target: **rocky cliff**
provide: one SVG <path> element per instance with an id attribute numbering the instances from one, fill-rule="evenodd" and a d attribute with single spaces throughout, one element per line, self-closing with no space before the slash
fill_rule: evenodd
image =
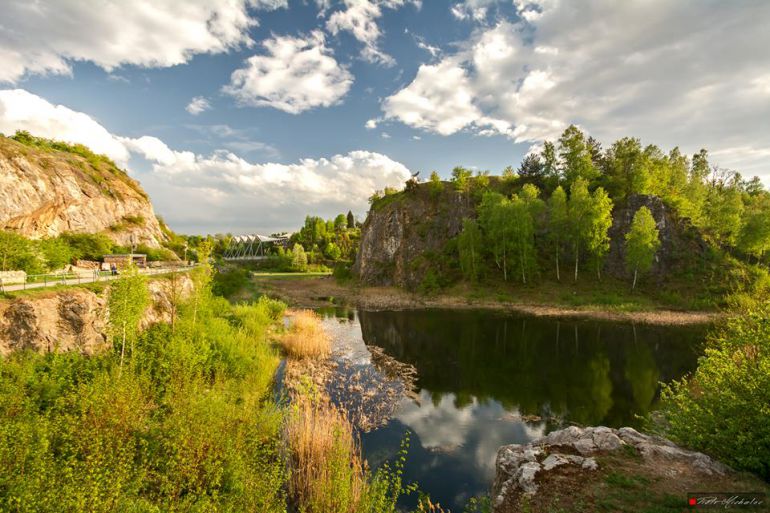
<path id="1" fill-rule="evenodd" d="M 0 137 L 0 229 L 11 230 L 33 239 L 58 235 L 64 232 L 87 233 L 103 232 L 120 245 L 128 246 L 133 242 L 156 248 L 165 239 L 149 199 L 138 183 L 104 157 L 93 158 L 75 153 L 25 145 L 8 138 Z"/>
<path id="2" fill-rule="evenodd" d="M 451 247 L 450 240 L 461 232 L 463 218 L 476 216 L 474 198 L 459 194 L 447 183 L 439 194 L 431 194 L 426 183 L 418 187 L 383 198 L 374 203 L 363 226 L 360 247 L 353 270 L 364 285 L 392 285 L 414 289 L 422 282 L 427 272 L 444 258 L 456 258 L 456 250 Z M 673 273 L 683 273 L 701 255 L 707 251 L 707 247 L 697 230 L 686 220 L 678 218 L 675 212 L 655 196 L 635 195 L 624 206 L 616 206 L 613 212 L 613 224 L 609 231 L 610 250 L 605 262 L 604 274 L 622 279 L 628 279 L 630 274 L 625 265 L 625 235 L 629 229 L 634 215 L 641 206 L 648 206 L 657 222 L 661 244 L 648 280 L 662 281 Z M 551 255 L 540 255 L 544 260 Z"/>
<path id="3" fill-rule="evenodd" d="M 32 350 L 38 352 L 54 352 L 75 351 L 85 354 L 94 354 L 109 347 L 107 332 L 109 313 L 107 305 L 108 287 L 99 294 L 85 288 L 73 288 L 58 292 L 42 292 L 38 295 L 12 300 L 0 301 L 0 355 L 6 355 L 17 350 Z M 142 320 L 142 327 L 159 322 L 169 322 L 172 298 L 180 299 L 188 296 L 192 289 L 192 282 L 186 274 L 179 274 L 173 279 L 164 278 L 153 280 L 148 283 L 151 300 Z"/>
<path id="4" fill-rule="evenodd" d="M 461 232 L 463 218 L 475 216 L 475 205 L 448 186 L 439 193 L 431 194 L 425 183 L 413 190 L 388 196 L 374 203 L 362 228 L 361 243 L 353 270 L 363 283 L 369 285 L 395 285 L 413 289 L 419 285 L 428 271 L 443 252 L 448 241 Z"/>

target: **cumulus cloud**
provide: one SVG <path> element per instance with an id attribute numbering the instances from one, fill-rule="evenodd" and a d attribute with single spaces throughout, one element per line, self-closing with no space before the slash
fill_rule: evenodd
<path id="1" fill-rule="evenodd" d="M 715 4 L 692 1 L 672 2 L 613 2 L 609 0 L 588 0 L 581 2 L 515 0 L 519 21 L 499 21 L 495 26 L 478 28 L 456 51 L 434 64 L 421 66 L 412 82 L 386 99 L 382 105 L 385 117 L 446 136 L 464 129 L 482 135 L 502 134 L 517 142 L 535 143 L 556 137 L 570 123 L 578 123 L 598 138 L 608 141 L 631 134 L 666 147 L 678 145 L 690 153 L 703 146 L 711 149 L 721 165 L 738 166 L 747 174 L 769 171 L 764 154 L 770 146 L 770 132 L 766 128 L 770 113 L 770 54 L 762 49 L 770 47 L 770 2 Z"/>
<path id="2" fill-rule="evenodd" d="M 106 154 L 125 167 L 139 157 L 149 163 L 151 171 L 133 175 L 140 178 L 158 210 L 172 226 L 193 230 L 275 231 L 295 228 L 300 225 L 305 215 L 311 212 L 328 217 L 351 209 L 360 213 L 367 209 L 367 199 L 375 189 L 401 185 L 411 174 L 404 165 L 378 153 L 359 150 L 324 158 L 307 158 L 291 164 L 250 162 L 225 149 L 205 155 L 175 150 L 156 137 L 148 136 L 133 138 L 113 134 L 88 115 L 47 101 L 25 90 L 0 90 L 0 132 L 12 133 L 16 130 L 28 130 L 36 135 L 87 145 L 97 152 Z M 222 125 L 214 129 L 221 134 L 233 133 L 235 129 Z"/>
<path id="3" fill-rule="evenodd" d="M 262 42 L 267 54 L 251 56 L 246 62 L 246 66 L 233 72 L 230 83 L 223 90 L 237 99 L 241 104 L 258 107 L 267 106 L 295 114 L 320 106 L 326 107 L 338 103 L 350 88 L 353 82 L 353 76 L 335 60 L 330 49 L 326 45 L 323 33 L 317 30 L 305 37 L 277 36 Z"/>
<path id="4" fill-rule="evenodd" d="M 365 45 L 360 55 L 367 61 L 381 64 L 385 66 L 395 66 L 395 59 L 378 48 L 382 33 L 377 21 L 383 14 L 383 8 L 396 9 L 401 7 L 408 3 L 415 4 L 419 9 L 422 0 L 344 0 L 345 9 L 333 13 L 327 21 L 326 27 L 334 36 L 344 30 Z"/>
<path id="5" fill-rule="evenodd" d="M 209 102 L 206 98 L 201 96 L 196 96 L 198 97 L 194 97 L 186 107 L 185 110 L 192 115 L 197 115 L 211 108 L 211 106 Z"/>
<path id="6" fill-rule="evenodd" d="M 13 20 L 12 24 L 0 21 L 0 82 L 14 83 L 28 74 L 70 74 L 72 61 L 90 61 L 108 71 L 126 65 L 149 67 L 166 67 L 188 62 L 194 54 L 224 52 L 243 45 L 252 45 L 248 30 L 258 22 L 246 10 L 250 6 L 259 9 L 273 9 L 287 6 L 287 0 L 221 0 L 186 2 L 171 0 L 150 0 L 85 2 L 78 0 L 43 0 L 32 2 L 25 0 L 8 0 L 3 2 L 2 20 Z"/>
<path id="7" fill-rule="evenodd" d="M 125 166 L 129 158 L 129 152 L 123 143 L 95 120 L 86 114 L 72 110 L 62 105 L 54 105 L 38 96 L 21 89 L 0 90 L 0 132 L 11 136 L 16 130 L 27 130 L 34 135 L 74 143 L 87 144 L 94 152 L 107 155 L 121 165 Z"/>

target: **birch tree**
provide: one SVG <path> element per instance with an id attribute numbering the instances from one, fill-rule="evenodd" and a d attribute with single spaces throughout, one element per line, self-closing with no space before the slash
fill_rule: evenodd
<path id="1" fill-rule="evenodd" d="M 655 254 L 660 247 L 659 232 L 657 228 L 656 223 L 648 207 L 642 206 L 635 214 L 629 231 L 625 236 L 626 264 L 628 269 L 633 272 L 633 277 L 632 290 L 635 289 L 639 273 L 645 273 L 649 271 L 652 265 Z"/>
<path id="2" fill-rule="evenodd" d="M 120 341 L 120 368 L 122 372 L 127 342 L 131 344 L 132 351 L 141 319 L 149 303 L 149 294 L 146 283 L 146 278 L 132 265 L 122 271 L 122 276 L 111 284 L 108 300 L 110 331 L 114 341 Z"/>
<path id="3" fill-rule="evenodd" d="M 568 237 L 569 223 L 566 194 L 560 185 L 554 191 L 548 201 L 548 233 L 551 246 L 555 256 L 556 273 L 557 281 L 560 281 L 560 257 L 562 246 Z"/>

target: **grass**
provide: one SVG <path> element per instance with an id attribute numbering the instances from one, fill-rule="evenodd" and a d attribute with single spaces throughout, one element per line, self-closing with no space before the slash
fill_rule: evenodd
<path id="1" fill-rule="evenodd" d="M 578 282 L 574 282 L 569 278 L 565 278 L 560 282 L 550 279 L 542 279 L 531 285 L 496 282 L 492 284 L 483 283 L 475 285 L 461 284 L 446 290 L 442 293 L 460 295 L 476 300 L 490 300 L 531 304 L 562 306 L 586 309 L 597 309 L 627 312 L 647 311 L 659 309 L 692 310 L 713 310 L 713 307 L 707 307 L 685 296 L 661 292 L 653 293 L 648 290 L 632 292 L 628 284 L 622 281 L 606 277 L 599 281 L 583 276 Z"/>
<path id="2" fill-rule="evenodd" d="M 298 359 L 311 358 L 325 358 L 331 352 L 331 340 L 325 331 L 317 314 L 308 310 L 302 310 L 295 313 L 292 317 L 290 326 L 280 339 L 281 345 L 290 358 Z"/>

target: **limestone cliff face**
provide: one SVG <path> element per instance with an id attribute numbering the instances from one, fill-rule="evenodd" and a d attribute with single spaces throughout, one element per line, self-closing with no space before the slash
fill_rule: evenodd
<path id="1" fill-rule="evenodd" d="M 103 232 L 120 245 L 129 246 L 133 238 L 135 243 L 158 248 L 165 237 L 161 230 L 149 199 L 137 182 L 115 167 L 101 162 L 92 162 L 81 156 L 69 152 L 43 150 L 23 145 L 11 139 L 0 137 L 0 229 L 15 231 L 30 238 L 55 236 L 65 232 L 86 233 Z"/>
<path id="2" fill-rule="evenodd" d="M 414 289 L 422 282 L 428 269 L 436 267 L 436 262 L 443 258 L 456 258 L 456 250 L 447 249 L 449 241 L 461 232 L 463 218 L 476 216 L 474 199 L 462 196 L 446 183 L 443 192 L 431 195 L 426 184 L 420 184 L 417 188 L 385 198 L 375 203 L 369 213 L 362 229 L 361 244 L 353 270 L 364 285 L 392 285 Z M 613 210 L 613 223 L 609 231 L 610 250 L 605 261 L 604 274 L 621 279 L 628 279 L 631 274 L 625 266 L 625 235 L 630 228 L 634 213 L 643 206 L 648 207 L 657 223 L 661 245 L 648 279 L 660 281 L 675 273 L 684 272 L 692 262 L 708 250 L 699 233 L 687 220 L 681 219 L 656 196 L 634 195 L 625 204 Z M 546 266 L 550 255 L 541 255 L 541 269 Z M 563 272 L 569 272 L 569 261 L 563 261 Z M 544 237 L 546 233 L 539 233 L 537 237 Z"/>
<path id="3" fill-rule="evenodd" d="M 431 264 L 443 251 L 447 241 L 461 233 L 463 218 L 475 216 L 475 206 L 448 185 L 439 194 L 431 194 L 424 184 L 415 190 L 385 198 L 372 207 L 362 229 L 361 243 L 353 269 L 363 283 L 369 285 L 394 285 L 414 289 L 420 284 Z"/>
<path id="4" fill-rule="evenodd" d="M 94 354 L 109 348 L 107 332 L 109 313 L 107 298 L 109 288 L 99 295 L 87 289 L 74 288 L 64 291 L 47 293 L 9 301 L 0 301 L 0 356 L 19 350 L 30 350 L 38 352 L 55 352 L 76 351 L 83 354 Z M 178 274 L 175 279 L 161 279 L 150 281 L 148 285 L 151 301 L 141 322 L 142 329 L 157 322 L 170 322 L 171 302 L 187 297 L 192 289 L 192 282 L 186 274 Z"/>

